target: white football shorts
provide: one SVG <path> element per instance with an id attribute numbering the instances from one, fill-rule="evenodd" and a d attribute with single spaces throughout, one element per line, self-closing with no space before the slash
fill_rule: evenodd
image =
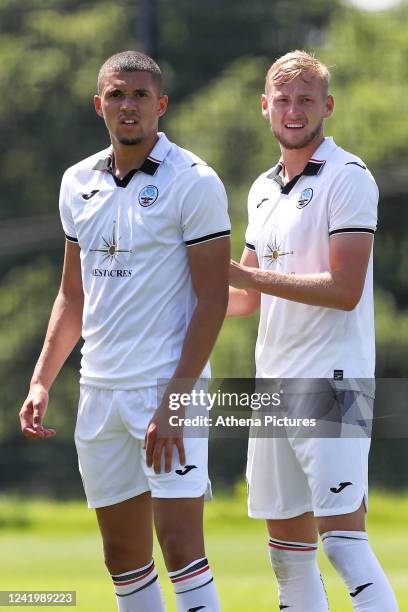
<path id="1" fill-rule="evenodd" d="M 155 474 L 153 468 L 147 467 L 145 452 L 143 448 L 146 430 L 157 406 L 157 387 L 134 390 L 117 390 L 101 389 L 86 385 L 81 385 L 75 439 L 79 462 L 79 467 L 89 508 L 97 508 L 112 505 L 149 491 L 155 498 L 193 498 L 205 495 L 206 499 L 211 499 L 211 486 L 208 475 L 208 437 L 184 437 L 184 444 L 186 456 L 186 465 L 180 465 L 177 448 L 174 449 L 171 473 Z"/>
<path id="2" fill-rule="evenodd" d="M 348 514 L 357 510 L 363 501 L 368 510 L 368 458 L 371 438 L 362 432 L 356 434 L 356 427 L 347 422 L 343 428 L 343 434 L 336 437 L 325 437 L 324 432 L 338 429 L 333 423 L 320 430 L 320 437 L 291 437 L 279 436 L 261 437 L 250 437 L 248 448 L 247 475 L 248 495 L 248 512 L 250 517 L 268 519 L 286 519 L 298 516 L 306 512 L 313 512 L 316 517 Z M 347 391 L 350 402 L 360 414 L 372 419 L 373 399 L 359 393 Z M 311 416 L 307 404 L 313 403 L 313 395 L 304 398 L 298 398 L 295 413 L 300 414 L 299 406 L 303 402 L 306 406 L 303 413 Z"/>

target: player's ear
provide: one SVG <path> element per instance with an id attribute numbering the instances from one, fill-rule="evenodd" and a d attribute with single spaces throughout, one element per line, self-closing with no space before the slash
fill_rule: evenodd
<path id="1" fill-rule="evenodd" d="M 162 116 L 166 113 L 168 105 L 168 96 L 166 95 L 161 95 L 159 99 L 158 110 L 157 115 L 158 113 L 158 117 Z"/>
<path id="2" fill-rule="evenodd" d="M 332 95 L 328 95 L 326 98 L 326 106 L 324 116 L 325 118 L 329 118 L 332 114 L 334 110 L 334 99 Z"/>
<path id="3" fill-rule="evenodd" d="M 262 114 L 265 119 L 269 120 L 269 113 L 268 100 L 266 95 L 264 94 L 262 94 L 261 99 L 261 110 Z"/>
<path id="4" fill-rule="evenodd" d="M 101 100 L 100 96 L 96 94 L 94 97 L 93 102 L 94 100 L 94 107 L 96 112 L 99 116 L 103 117 L 103 115 L 101 105 Z"/>

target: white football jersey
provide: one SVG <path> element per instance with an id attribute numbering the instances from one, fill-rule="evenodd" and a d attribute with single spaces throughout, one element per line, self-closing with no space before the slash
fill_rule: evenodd
<path id="1" fill-rule="evenodd" d="M 131 389 L 155 386 L 158 379 L 170 378 L 178 364 L 184 339 L 197 301 L 190 276 L 187 250 L 189 246 L 227 236 L 230 232 L 226 193 L 216 173 L 196 156 L 172 143 L 162 134 L 140 169 L 133 171 L 121 180 L 112 174 L 112 149 L 107 149 L 84 160 L 67 170 L 61 183 L 60 209 L 63 228 L 67 239 L 79 244 L 84 293 L 83 338 L 81 382 L 103 388 Z M 208 365 L 203 374 L 209 376 Z"/>
<path id="2" fill-rule="evenodd" d="M 281 163 L 261 175 L 252 186 L 248 200 L 249 223 L 246 234 L 246 248 L 256 251 L 259 268 L 290 274 L 308 274 L 329 271 L 329 237 L 338 233 L 375 233 L 377 221 L 378 189 L 372 175 L 360 159 L 337 146 L 331 138 L 326 138 L 316 150 L 301 174 L 284 186 L 280 174 L 282 167 Z M 307 305 L 265 294 L 261 298 L 261 310 L 256 352 L 257 377 L 310 378 L 332 378 L 336 380 L 355 378 L 370 378 L 374 376 L 375 354 L 372 256 L 371 252 L 362 298 L 353 311 Z"/>

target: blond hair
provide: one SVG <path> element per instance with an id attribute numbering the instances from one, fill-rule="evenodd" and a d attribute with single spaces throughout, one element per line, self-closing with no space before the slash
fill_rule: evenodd
<path id="1" fill-rule="evenodd" d="M 330 72 L 326 66 L 310 54 L 304 51 L 295 50 L 284 55 L 275 61 L 270 68 L 266 76 L 265 87 L 266 94 L 272 85 L 278 85 L 292 81 L 293 79 L 307 71 L 311 73 L 316 78 L 322 82 L 324 94 L 327 96 L 330 77 Z"/>

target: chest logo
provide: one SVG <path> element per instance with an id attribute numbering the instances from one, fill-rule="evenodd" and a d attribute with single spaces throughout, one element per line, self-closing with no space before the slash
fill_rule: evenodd
<path id="1" fill-rule="evenodd" d="M 91 252 L 97 252 L 103 254 L 103 263 L 108 262 L 110 266 L 114 261 L 118 259 L 118 253 L 132 253 L 131 250 L 120 249 L 119 246 L 120 237 L 117 237 L 116 228 L 116 223 L 114 220 L 112 234 L 107 238 L 102 236 L 102 240 L 103 244 L 100 248 L 90 249 Z"/>
<path id="2" fill-rule="evenodd" d="M 292 255 L 294 251 L 282 252 L 280 246 L 275 239 L 271 245 L 267 243 L 266 251 L 264 255 L 264 259 L 266 263 L 266 267 L 278 267 L 282 263 L 280 260 L 282 256 L 288 255 Z"/>
<path id="3" fill-rule="evenodd" d="M 308 205 L 309 204 L 313 197 L 313 189 L 311 188 L 305 188 L 301 193 L 297 204 L 297 208 L 301 209 Z"/>
<path id="4" fill-rule="evenodd" d="M 138 198 L 139 204 L 143 207 L 149 207 L 157 200 L 159 192 L 157 187 L 153 185 L 148 185 L 143 187 L 139 193 Z"/>
<path id="5" fill-rule="evenodd" d="M 100 191 L 96 189 L 97 190 L 93 190 L 89 193 L 84 193 L 83 192 L 82 197 L 84 200 L 88 200 L 90 199 Z"/>

